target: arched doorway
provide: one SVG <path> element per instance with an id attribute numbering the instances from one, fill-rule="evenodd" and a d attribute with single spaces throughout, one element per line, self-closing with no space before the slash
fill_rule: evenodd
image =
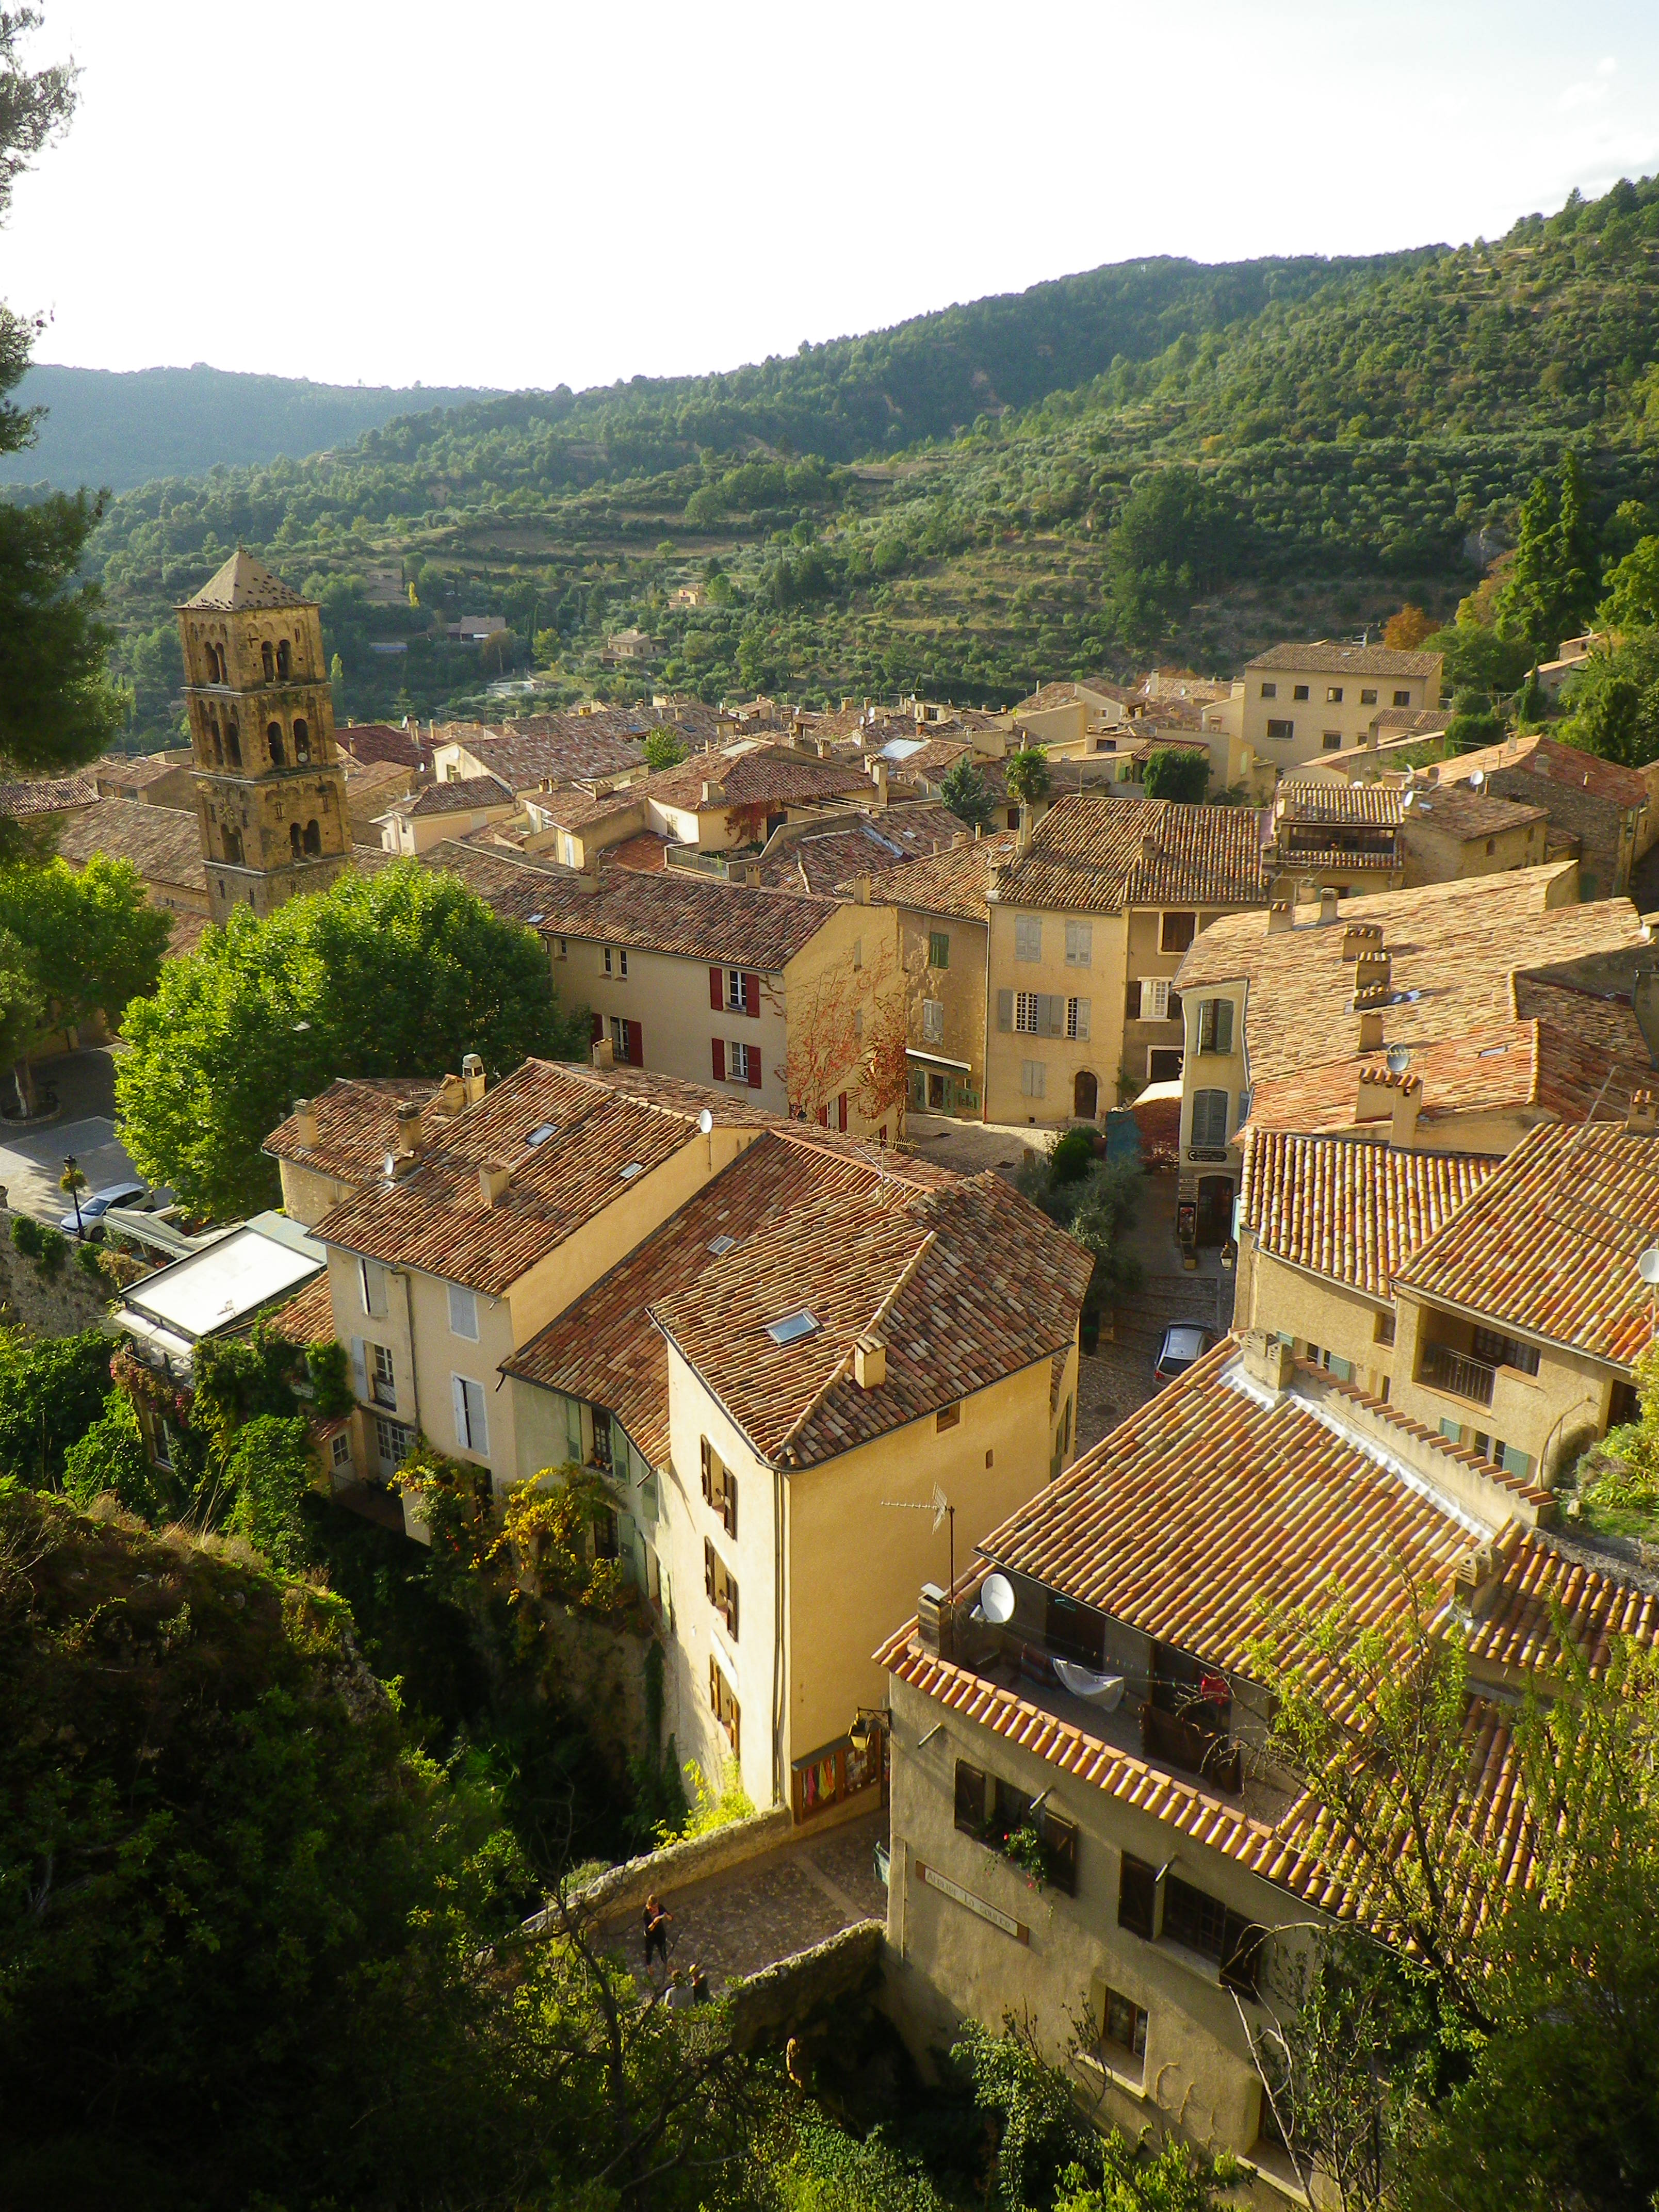
<path id="1" fill-rule="evenodd" d="M 1079 1070 L 1074 1079 L 1073 1116 L 1078 1119 L 1094 1120 L 1098 1110 L 1098 1083 L 1094 1073 L 1085 1070 Z"/>

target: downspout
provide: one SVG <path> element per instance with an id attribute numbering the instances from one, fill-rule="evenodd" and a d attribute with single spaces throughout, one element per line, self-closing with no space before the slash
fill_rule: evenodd
<path id="1" fill-rule="evenodd" d="M 405 1291 L 406 1319 L 409 1336 L 411 1408 L 417 1437 L 423 1433 L 420 1413 L 417 1376 L 418 1368 L 413 1320 L 411 1275 L 407 1269 L 395 1271 L 400 1275 Z"/>
<path id="2" fill-rule="evenodd" d="M 785 1547 L 783 1524 L 785 1490 L 781 1468 L 775 1465 L 772 1471 L 775 1540 L 775 1636 L 772 1688 L 773 1802 L 776 1806 L 786 1802 L 783 1783 L 783 1736 L 785 1719 Z"/>

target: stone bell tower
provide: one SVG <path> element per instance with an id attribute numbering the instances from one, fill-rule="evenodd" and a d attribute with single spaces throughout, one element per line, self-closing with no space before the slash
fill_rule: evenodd
<path id="1" fill-rule="evenodd" d="M 185 666 L 185 688 L 211 919 L 222 923 L 240 904 L 263 918 L 295 894 L 323 890 L 352 863 L 343 770 L 338 760 L 318 605 L 303 599 L 240 549 L 196 595 L 177 609 Z"/>

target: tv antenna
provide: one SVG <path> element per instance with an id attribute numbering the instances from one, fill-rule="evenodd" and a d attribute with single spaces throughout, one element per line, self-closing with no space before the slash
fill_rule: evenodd
<path id="1" fill-rule="evenodd" d="M 883 1506 L 890 1509 L 927 1511 L 933 1514 L 933 1532 L 937 1533 L 941 1525 L 948 1521 L 950 1531 L 950 1580 L 947 1585 L 947 1595 L 954 1595 L 954 1507 L 947 1499 L 939 1485 L 936 1481 L 931 1498 L 925 1500 L 900 1501 L 883 1500 Z"/>

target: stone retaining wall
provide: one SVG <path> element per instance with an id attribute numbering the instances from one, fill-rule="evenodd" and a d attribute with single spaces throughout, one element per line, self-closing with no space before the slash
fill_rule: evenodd
<path id="1" fill-rule="evenodd" d="M 854 1923 L 817 1945 L 785 1959 L 737 1984 L 731 1995 L 734 2040 L 742 2050 L 799 2027 L 817 2007 L 863 1988 L 878 1974 L 885 1941 L 885 1923 L 873 1919 Z"/>
<path id="2" fill-rule="evenodd" d="M 38 1336 L 64 1336 L 106 1322 L 115 1291 L 104 1275 L 89 1276 L 77 1265 L 74 1239 L 55 1278 L 49 1278 L 37 1262 L 25 1258 L 12 1243 L 11 1231 L 16 1214 L 0 1204 L 0 1301 L 4 1306 L 7 1322 L 21 1323 Z"/>
<path id="3" fill-rule="evenodd" d="M 601 1920 L 609 1920 L 642 1905 L 648 1893 L 665 1896 L 777 1847 L 793 1833 L 793 1816 L 786 1805 L 731 1823 L 706 1835 L 676 1843 L 613 1868 L 577 1893 L 571 1901 Z M 523 1933 L 532 1936 L 545 1933 L 554 1917 L 544 1911 L 523 1923 Z"/>

